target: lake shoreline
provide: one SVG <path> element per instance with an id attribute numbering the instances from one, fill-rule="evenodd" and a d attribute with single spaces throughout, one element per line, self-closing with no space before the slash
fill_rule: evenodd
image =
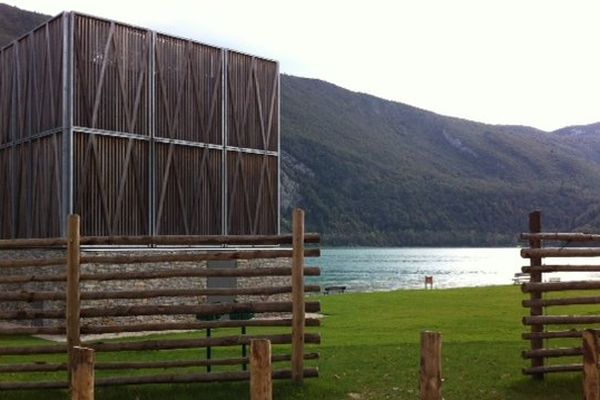
<path id="1" fill-rule="evenodd" d="M 434 289 L 445 289 L 512 285 L 515 273 L 521 272 L 521 268 L 528 264 L 528 260 L 520 257 L 520 247 L 445 247 L 441 248 L 419 247 L 323 247 L 319 258 L 306 258 L 307 266 L 321 266 L 321 277 L 307 277 L 307 284 L 318 284 L 322 287 L 333 286 L 346 286 L 349 292 L 358 293 L 384 292 L 398 290 L 415 290 L 424 289 L 425 276 L 432 276 Z M 555 273 L 554 277 L 564 280 L 600 279 L 600 273 Z M 571 259 L 570 263 L 577 263 L 577 259 Z"/>

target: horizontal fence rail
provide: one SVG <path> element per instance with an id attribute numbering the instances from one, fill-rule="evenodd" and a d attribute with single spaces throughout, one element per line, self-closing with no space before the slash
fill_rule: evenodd
<path id="1" fill-rule="evenodd" d="M 569 330 L 559 331 L 548 331 L 532 333 L 523 333 L 522 336 L 523 339 L 528 340 L 535 338 L 541 339 L 570 338 L 581 338 L 583 330 L 570 329 Z"/>
<path id="2" fill-rule="evenodd" d="M 200 236 L 196 235 L 182 236 L 169 235 L 149 236 L 86 236 L 81 238 L 80 245 L 85 246 L 176 246 L 180 247 L 195 246 L 264 246 L 292 244 L 292 235 L 287 233 L 282 235 L 212 235 Z M 64 238 L 45 238 L 41 239 L 0 239 L 0 250 L 46 247 L 54 248 L 66 246 L 68 241 Z M 305 233 L 304 242 L 308 244 L 320 244 L 320 235 L 316 233 Z"/>
<path id="3" fill-rule="evenodd" d="M 529 240 L 542 240 L 548 242 L 556 241 L 561 242 L 600 242 L 600 234 L 572 233 L 522 233 L 519 238 L 524 241 Z"/>
<path id="4" fill-rule="evenodd" d="M 557 272 L 600 272 L 600 264 L 544 264 L 544 258 L 600 257 L 600 247 L 575 247 L 579 244 L 600 243 L 600 235 L 583 233 L 542 233 L 541 213 L 535 212 L 529 215 L 530 232 L 521 234 L 521 240 L 528 241 L 529 247 L 521 250 L 521 257 L 529 259 L 530 265 L 521 267 L 522 272 L 530 274 L 530 282 L 521 283 L 522 292 L 529 294 L 529 299 L 522 301 L 522 306 L 529 310 L 529 315 L 522 318 L 523 325 L 530 328 L 530 332 L 523 333 L 522 338 L 530 342 L 530 349 L 522 352 L 522 357 L 531 360 L 531 366 L 523 369 L 523 373 L 542 380 L 546 373 L 582 372 L 582 364 L 552 362 L 548 365 L 546 359 L 559 359 L 563 357 L 578 357 L 582 355 L 582 337 L 586 329 L 600 327 L 600 315 L 574 315 L 565 310 L 565 315 L 546 315 L 546 308 L 569 307 L 579 305 L 600 305 L 600 296 L 576 294 L 565 294 L 569 292 L 600 290 L 600 280 L 572 281 L 545 281 L 544 277 Z M 561 247 L 544 247 L 545 242 L 560 242 Z M 573 346 L 569 347 L 564 344 L 572 342 Z M 555 347 L 558 342 L 564 347 Z"/>
<path id="5" fill-rule="evenodd" d="M 236 295 L 257 296 L 291 293 L 293 287 L 289 286 L 284 286 L 280 287 L 233 288 L 184 289 L 166 289 L 144 290 L 102 291 L 85 292 L 81 292 L 80 300 L 135 299 L 144 299 L 160 297 L 185 297 L 209 295 L 214 296 Z M 66 300 L 66 292 L 44 291 L 23 291 L 14 292 L 0 292 L 0 301 L 23 301 L 30 302 L 48 300 L 62 301 Z M 320 286 L 314 285 L 305 286 L 305 293 L 316 292 L 320 292 Z"/>
<path id="6" fill-rule="evenodd" d="M 582 290 L 593 290 L 600 289 L 600 281 L 571 281 L 569 282 L 539 282 L 523 283 L 521 288 L 523 292 L 552 292 L 559 291 Z"/>
<path id="7" fill-rule="evenodd" d="M 12 260 L 0 260 L 0 268 L 38 267 L 66 265 L 66 258 L 45 258 L 43 259 L 34 259 Z"/>
<path id="8" fill-rule="evenodd" d="M 548 272 L 600 272 L 600 265 L 549 265 L 545 264 L 540 266 L 530 267 L 523 267 L 521 271 L 527 273 L 536 272 L 541 272 L 539 273 Z"/>
<path id="9" fill-rule="evenodd" d="M 70 220 L 71 232 L 67 239 L 0 240 L 0 251 L 42 248 L 65 253 L 65 257 L 2 259 L 0 263 L 1 270 L 11 272 L 0 275 L 0 285 L 12 285 L 10 290 L 0 290 L 0 301 L 15 308 L 0 308 L 0 335 L 65 335 L 68 343 L 0 347 L 0 356 L 18 357 L 9 363 L 0 363 L 0 374 L 56 373 L 69 371 L 71 348 L 82 345 L 96 352 L 123 352 L 154 351 L 169 352 L 187 349 L 205 349 L 207 359 L 157 359 L 150 361 L 97 362 L 95 370 L 124 371 L 117 376 L 96 378 L 96 386 L 155 383 L 208 382 L 247 380 L 250 374 L 245 370 L 250 361 L 246 351 L 252 339 L 267 339 L 274 345 L 291 346 L 291 353 L 272 355 L 272 362 L 289 363 L 292 368 L 272 372 L 275 379 L 301 379 L 318 376 L 318 370 L 303 364 L 319 359 L 318 353 L 305 351 L 304 345 L 318 345 L 321 341 L 320 335 L 303 329 L 321 326 L 320 318 L 304 313 L 320 313 L 321 307 L 319 301 L 305 301 L 305 294 L 321 292 L 319 285 L 305 285 L 304 276 L 320 276 L 320 267 L 305 266 L 304 257 L 318 257 L 320 237 L 316 234 L 304 234 L 302 225 L 295 220 L 294 234 L 277 236 L 226 236 L 86 237 L 78 237 L 78 217 L 72 216 Z M 85 335 L 156 333 L 168 331 L 205 332 L 206 336 L 192 339 L 139 339 L 131 341 L 99 342 Z M 248 286 L 180 288 L 170 286 L 173 279 L 205 281 L 212 278 L 248 281 Z M 139 254 L 143 249 L 137 248 L 110 255 L 92 254 L 81 245 L 109 246 L 101 251 L 111 251 L 111 246 L 164 246 L 182 247 L 184 251 L 155 248 L 156 253 Z M 69 387 L 68 381 L 54 381 L 8 382 L 0 375 L 0 389 L 44 389 Z M 139 376 L 129 376 L 126 370 L 206 368 L 207 373 L 185 373 Z M 200 263 L 228 260 L 263 260 L 271 262 L 268 266 L 247 265 L 239 268 L 209 267 Z M 241 357 L 213 358 L 213 349 L 227 347 L 242 348 Z M 182 320 L 165 321 L 143 320 L 152 317 L 186 318 Z M 240 371 L 213 372 L 211 368 L 215 367 L 244 369 Z M 213 303 L 207 301 L 212 297 L 238 300 Z M 292 266 L 276 266 L 279 259 L 288 259 Z M 25 325 L 33 321 L 45 321 L 42 326 Z M 52 362 L 36 359 L 43 356 L 55 357 Z M 213 337 L 211 330 L 229 330 Z M 117 289 L 106 287 L 114 281 L 118 282 Z M 58 355 L 67 356 L 66 361 L 56 361 Z M 135 283 L 135 289 L 120 285 Z M 39 309 L 39 303 L 54 305 Z M 186 248 L 195 245 L 215 248 Z M 261 333 L 261 328 L 268 328 L 268 334 Z M 145 287 L 146 282 L 154 282 L 151 287 Z M 49 291 L 47 284 L 57 288 Z M 259 249 L 253 246 L 272 246 Z M 20 356 L 29 358 L 19 361 Z"/>
<path id="10" fill-rule="evenodd" d="M 98 237 L 90 236 L 82 238 L 81 244 L 85 245 L 106 246 L 104 245 L 116 246 L 167 246 L 171 245 L 180 246 L 213 246 L 234 245 L 249 246 L 272 245 L 279 245 L 292 244 L 292 234 L 285 234 L 283 235 L 236 235 L 196 236 L 192 235 L 188 236 L 130 236 L 108 237 L 102 236 Z M 306 233 L 304 236 L 304 242 L 308 244 L 316 244 L 320 243 L 320 235 L 315 233 Z"/>
<path id="11" fill-rule="evenodd" d="M 234 270 L 226 269 L 221 270 L 217 269 L 206 270 L 204 269 L 186 269 L 132 272 L 86 273 L 80 275 L 80 281 L 96 281 L 144 279 L 157 279 L 187 277 L 254 277 L 277 276 L 292 276 L 292 269 L 285 267 L 274 267 L 272 268 L 248 269 L 238 269 Z M 17 275 L 0 277 L 0 283 L 54 282 L 66 282 L 67 278 L 66 274 L 44 274 L 40 275 Z M 305 276 L 320 276 L 320 268 L 316 267 L 305 267 Z"/>
<path id="12" fill-rule="evenodd" d="M 211 253 L 189 254 L 173 254 L 151 255 L 131 255 L 109 256 L 82 256 L 80 260 L 81 264 L 109 264 L 113 265 L 124 264 L 147 263 L 172 262 L 194 262 L 203 261 L 236 260 L 266 259 L 275 258 L 290 258 L 292 255 L 292 250 L 256 250 L 252 251 L 238 251 Z M 320 249 L 308 249 L 304 251 L 306 257 L 320 257 Z"/>
<path id="13" fill-rule="evenodd" d="M 95 370 L 112 370 L 135 369 L 162 369 L 171 368 L 194 367 L 219 366 L 240 365 L 249 363 L 249 357 L 241 357 L 239 358 L 224 359 L 202 360 L 164 361 L 148 362 L 100 362 L 95 364 Z M 46 364 L 40 363 L 0 365 L 0 373 L 37 372 L 45 372 L 68 371 L 68 363 L 50 363 Z M 271 357 L 271 362 L 278 362 L 291 361 L 291 354 L 275 355 Z M 304 360 L 318 360 L 320 357 L 319 353 L 308 353 L 304 355 Z"/>
<path id="14" fill-rule="evenodd" d="M 204 383 L 225 382 L 248 381 L 250 377 L 250 372 L 221 372 L 217 373 L 191 374 L 162 375 L 101 378 L 95 379 L 95 386 L 109 386 L 126 385 L 180 383 Z M 69 383 L 57 381 L 43 382 L 0 382 L 0 390 L 33 389 L 64 389 L 69 388 Z M 272 376 L 273 379 L 290 379 L 292 375 L 291 370 L 274 370 Z M 308 368 L 303 371 L 304 378 L 315 378 L 319 376 L 319 371 L 315 368 Z"/>
<path id="15" fill-rule="evenodd" d="M 584 297 L 566 298 L 548 299 L 526 300 L 522 302 L 523 307 L 548 307 L 553 306 L 591 304 L 600 304 L 600 296 L 595 296 L 591 297 Z"/>
<path id="16" fill-rule="evenodd" d="M 245 321 L 230 320 L 218 321 L 186 322 L 133 324 L 123 325 L 82 326 L 80 331 L 84 334 L 100 334 L 109 333 L 158 331 L 185 330 L 195 330 L 221 328 L 261 327 L 292 327 L 292 319 L 253 319 Z M 320 326 L 320 319 L 316 318 L 307 318 L 305 326 L 312 327 L 316 327 Z"/>
<path id="17" fill-rule="evenodd" d="M 556 258 L 561 257 L 600 257 L 600 248 L 564 248 L 550 248 L 528 249 L 521 249 L 521 256 L 524 258 L 541 258 L 552 257 Z"/>
<path id="18" fill-rule="evenodd" d="M 99 325 L 81 326 L 80 330 L 81 334 L 99 334 L 133 332 L 149 332 L 172 331 L 201 330 L 207 329 L 224 328 L 261 327 L 291 327 L 292 323 L 291 319 L 253 319 L 241 321 L 233 320 L 215 321 L 150 323 Z M 0 334 L 7 335 L 36 335 L 40 334 L 51 335 L 64 335 L 66 332 L 66 326 L 37 327 L 15 326 L 2 326 L 0 329 Z M 316 318 L 307 318 L 305 322 L 305 326 L 310 327 L 316 327 L 320 326 L 320 319 Z"/>
<path id="19" fill-rule="evenodd" d="M 127 316 L 136 315 L 140 316 L 157 315 L 172 315 L 189 314 L 210 316 L 219 314 L 238 313 L 262 313 L 275 312 L 279 313 L 292 311 L 292 303 L 276 302 L 271 302 L 267 303 L 243 303 L 221 304 L 186 305 L 172 305 L 168 306 L 158 305 L 120 306 L 96 308 L 80 308 L 80 318 L 110 317 Z M 0 311 L 0 319 L 10 320 L 25 319 L 65 319 L 65 311 L 59 310 L 20 310 L 18 311 Z M 307 302 L 305 308 L 305 312 L 320 312 L 320 302 Z"/>

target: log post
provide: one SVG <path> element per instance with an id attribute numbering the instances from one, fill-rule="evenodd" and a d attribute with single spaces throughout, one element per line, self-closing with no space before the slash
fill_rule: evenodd
<path id="1" fill-rule="evenodd" d="M 294 209 L 293 214 L 293 245 L 292 268 L 292 358 L 292 381 L 297 384 L 303 384 L 303 379 L 304 361 L 303 357 L 304 353 L 304 333 L 305 315 L 304 292 L 304 211 L 300 209 Z"/>
<path id="2" fill-rule="evenodd" d="M 250 363 L 250 384 L 251 400 L 272 400 L 272 374 L 271 351 L 271 341 L 264 339 L 251 340 Z"/>
<path id="3" fill-rule="evenodd" d="M 442 393 L 442 338 L 440 332 L 423 331 L 421 334 L 421 349 L 420 372 L 420 400 L 443 400 Z"/>
<path id="4" fill-rule="evenodd" d="M 74 364 L 72 349 L 81 344 L 80 337 L 80 241 L 80 219 L 78 215 L 70 215 L 68 219 L 67 258 L 67 274 L 66 297 L 66 326 L 67 348 L 70 366 Z M 74 368 L 69 368 L 70 371 Z"/>
<path id="5" fill-rule="evenodd" d="M 542 226 L 542 219 L 540 211 L 535 211 L 529 214 L 529 233 L 540 233 Z M 531 350 L 539 350 L 543 348 L 543 339 L 539 338 L 534 335 L 530 341 Z M 542 272 L 534 270 L 533 269 L 530 274 L 530 283 L 542 283 Z M 539 316 L 543 315 L 544 309 L 542 306 L 530 307 L 530 316 Z M 531 367 L 543 367 L 544 363 L 544 357 L 535 357 L 531 359 Z M 538 239 L 529 239 L 529 247 L 533 249 L 542 247 L 542 242 Z M 539 333 L 544 331 L 544 324 L 536 324 L 531 326 L 531 334 Z M 542 292 L 531 292 L 530 297 L 534 304 L 537 300 L 541 300 L 543 296 Z M 536 258 L 530 258 L 530 267 L 542 266 L 542 259 L 538 257 Z M 533 379 L 540 380 L 544 380 L 544 372 L 532 374 Z"/>
<path id="6" fill-rule="evenodd" d="M 94 374 L 95 354 L 93 349 L 75 346 L 71 350 L 71 364 L 70 368 L 71 398 L 73 400 L 94 400 Z"/>
<path id="7" fill-rule="evenodd" d="M 583 363 L 583 400 L 596 400 L 600 399 L 600 380 L 598 368 L 598 341 L 596 333 L 594 330 L 589 329 L 583 332 L 582 339 Z"/>

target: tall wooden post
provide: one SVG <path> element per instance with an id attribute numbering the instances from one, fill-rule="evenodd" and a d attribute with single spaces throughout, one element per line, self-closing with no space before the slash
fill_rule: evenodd
<path id="1" fill-rule="evenodd" d="M 293 214 L 293 239 L 292 274 L 292 299 L 293 305 L 292 314 L 292 381 L 297 384 L 303 384 L 304 356 L 304 334 L 305 314 L 304 291 L 304 211 L 300 209 L 294 209 Z"/>
<path id="2" fill-rule="evenodd" d="M 70 378 L 71 386 L 71 400 L 94 400 L 94 376 L 95 354 L 93 349 L 78 346 L 74 346 L 71 350 Z"/>
<path id="3" fill-rule="evenodd" d="M 66 298 L 66 325 L 67 347 L 69 359 L 70 372 L 74 363 L 72 347 L 80 345 L 80 243 L 80 219 L 78 215 L 70 215 L 68 218 L 67 259 L 67 275 Z"/>
<path id="4" fill-rule="evenodd" d="M 420 373 L 420 400 L 443 400 L 442 393 L 442 338 L 440 332 L 425 331 L 421 333 L 421 350 Z"/>
<path id="5" fill-rule="evenodd" d="M 271 352 L 271 344 L 269 340 L 263 339 L 251 340 L 250 363 L 250 382 L 251 400 L 272 400 L 272 375 Z"/>
<path id="6" fill-rule="evenodd" d="M 529 214 L 529 233 L 540 233 L 542 228 L 542 219 L 540 211 L 535 211 Z M 538 350 L 543 348 L 543 338 L 532 337 L 530 341 L 532 351 L 533 350 Z M 530 282 L 542 282 L 542 272 L 532 269 L 530 276 Z M 530 309 L 530 316 L 538 316 L 543 315 L 544 309 L 540 306 L 532 306 Z M 544 357 L 535 357 L 531 359 L 531 367 L 543 367 L 544 363 Z M 542 248 L 542 242 L 538 239 L 529 239 L 529 248 Z M 531 333 L 539 333 L 544 331 L 544 324 L 536 324 L 531 326 Z M 541 266 L 542 264 L 541 258 L 537 257 L 535 258 L 530 258 L 530 266 L 533 267 Z M 542 299 L 542 292 L 531 292 L 530 297 L 531 300 L 537 300 Z M 533 374 L 533 379 L 540 380 L 544 380 L 544 374 L 541 372 Z"/>
<path id="7" fill-rule="evenodd" d="M 596 400 L 600 399 L 600 380 L 598 368 L 598 341 L 596 333 L 594 330 L 589 329 L 583 332 L 582 339 L 583 363 L 583 400 Z"/>

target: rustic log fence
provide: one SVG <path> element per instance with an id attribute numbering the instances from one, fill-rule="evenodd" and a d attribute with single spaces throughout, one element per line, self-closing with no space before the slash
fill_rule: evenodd
<path id="1" fill-rule="evenodd" d="M 270 363 L 289 362 L 291 369 L 272 369 L 272 379 L 290 379 L 299 384 L 305 378 L 318 377 L 318 369 L 304 366 L 304 361 L 319 359 L 318 353 L 305 352 L 305 344 L 320 344 L 320 334 L 305 332 L 304 327 L 318 327 L 321 320 L 304 314 L 320 312 L 320 302 L 305 300 L 305 293 L 321 291 L 318 285 L 304 285 L 304 276 L 319 276 L 320 268 L 304 266 L 304 257 L 320 256 L 319 234 L 304 234 L 303 212 L 295 209 L 292 235 L 262 236 L 166 236 L 144 237 L 79 237 L 79 216 L 69 216 L 67 238 L 16 240 L 0 240 L 0 250 L 60 247 L 66 252 L 64 257 L 44 259 L 1 259 L 0 270 L 35 267 L 35 273 L 0 274 L 0 284 L 21 284 L 35 282 L 57 282 L 64 285 L 64 290 L 17 290 L 0 292 L 0 301 L 5 304 L 15 302 L 20 305 L 42 300 L 61 302 L 65 308 L 51 309 L 35 309 L 30 305 L 25 308 L 0 310 L 0 335 L 65 335 L 66 343 L 0 347 L 0 374 L 50 373 L 53 380 L 25 380 L 8 382 L 0 375 L 0 390 L 15 389 L 70 388 L 76 366 L 84 356 L 92 364 L 89 353 L 82 353 L 81 347 L 91 349 L 98 359 L 92 367 L 96 371 L 175 369 L 176 373 L 157 375 L 129 375 L 125 372 L 115 376 L 95 376 L 95 386 L 166 383 L 217 382 L 250 380 L 252 374 L 244 367 L 256 361 L 245 354 L 246 346 L 268 340 L 272 346 L 286 345 L 270 357 Z M 181 278 L 235 277 L 241 278 L 285 277 L 290 280 L 290 285 L 270 286 L 255 284 L 250 287 L 208 287 L 196 290 L 171 288 L 128 290 L 82 290 L 82 283 L 89 280 L 97 282 L 164 279 Z M 169 269 L 133 271 L 86 272 L 82 267 L 89 264 L 108 266 L 124 264 L 192 262 L 196 263 L 215 260 L 260 260 L 289 257 L 291 265 L 278 267 L 210 268 L 196 264 L 193 268 L 171 264 Z M 117 333 L 177 331 L 207 330 L 206 337 L 101 341 L 87 340 L 81 335 Z M 115 300 L 178 298 L 209 295 L 243 296 L 243 301 L 222 303 L 114 305 Z M 123 253 L 116 255 L 100 255 L 88 252 L 82 246 L 182 246 L 185 252 L 172 251 L 168 254 L 149 254 Z M 139 351 L 160 350 L 151 361 L 105 361 L 101 353 Z M 233 357 L 202 359 L 196 351 L 192 357 L 181 349 L 217 349 L 243 346 L 242 357 Z M 191 320 L 179 320 L 167 322 L 134 321 L 107 323 L 94 322 L 93 318 L 107 317 L 182 316 L 189 315 Z M 290 295 L 291 301 L 265 301 L 257 296 Z M 49 326 L 24 326 L 30 321 L 54 321 Z M 220 366 L 223 371 L 197 373 L 194 368 L 209 368 Z M 81 306 L 87 300 L 109 301 L 106 305 Z M 246 333 L 247 328 L 269 327 L 268 332 Z M 42 272 L 47 267 L 59 268 L 65 266 L 64 272 Z M 219 249 L 194 247 L 193 253 L 188 246 L 217 246 L 223 246 Z M 228 328 L 242 328 L 242 334 L 232 334 Z M 210 329 L 223 328 L 219 335 L 210 335 Z M 162 354 L 177 350 L 166 359 L 160 359 Z M 288 332 L 272 333 L 274 328 L 284 329 Z M 292 348 L 290 353 L 280 354 L 288 348 Z M 60 372 L 64 378 L 56 379 Z M 229 314 L 229 319 L 220 318 Z"/>
<path id="2" fill-rule="evenodd" d="M 534 379 L 543 379 L 546 373 L 575 372 L 583 370 L 582 363 L 560 363 L 556 361 L 548 364 L 547 360 L 565 357 L 580 357 L 583 353 L 581 342 L 585 329 L 600 324 L 600 315 L 547 315 L 545 311 L 549 307 L 600 304 L 600 296 L 582 296 L 578 294 L 557 297 L 557 293 L 563 293 L 575 291 L 591 291 L 600 289 L 600 281 L 589 280 L 581 281 L 544 282 L 544 274 L 556 272 L 600 272 L 600 265 L 543 264 L 544 258 L 595 257 L 600 256 L 600 247 L 573 247 L 582 243 L 600 243 L 600 235 L 579 233 L 542 233 L 542 215 L 537 211 L 529 214 L 529 224 L 530 232 L 521 234 L 521 239 L 529 242 L 529 248 L 521 249 L 521 257 L 530 259 L 530 265 L 522 267 L 522 272 L 530 274 L 530 281 L 521 285 L 522 292 L 530 294 L 530 298 L 522 301 L 522 305 L 530 310 L 530 315 L 523 318 L 523 325 L 530 327 L 530 332 L 522 333 L 522 338 L 530 342 L 530 349 L 522 352 L 523 358 L 531 360 L 531 367 L 522 369 L 524 374 L 533 376 Z M 543 247 L 546 242 L 559 242 L 560 247 Z M 570 340 L 574 342 L 572 346 L 563 346 Z M 560 342 L 560 347 L 552 344 Z"/>

